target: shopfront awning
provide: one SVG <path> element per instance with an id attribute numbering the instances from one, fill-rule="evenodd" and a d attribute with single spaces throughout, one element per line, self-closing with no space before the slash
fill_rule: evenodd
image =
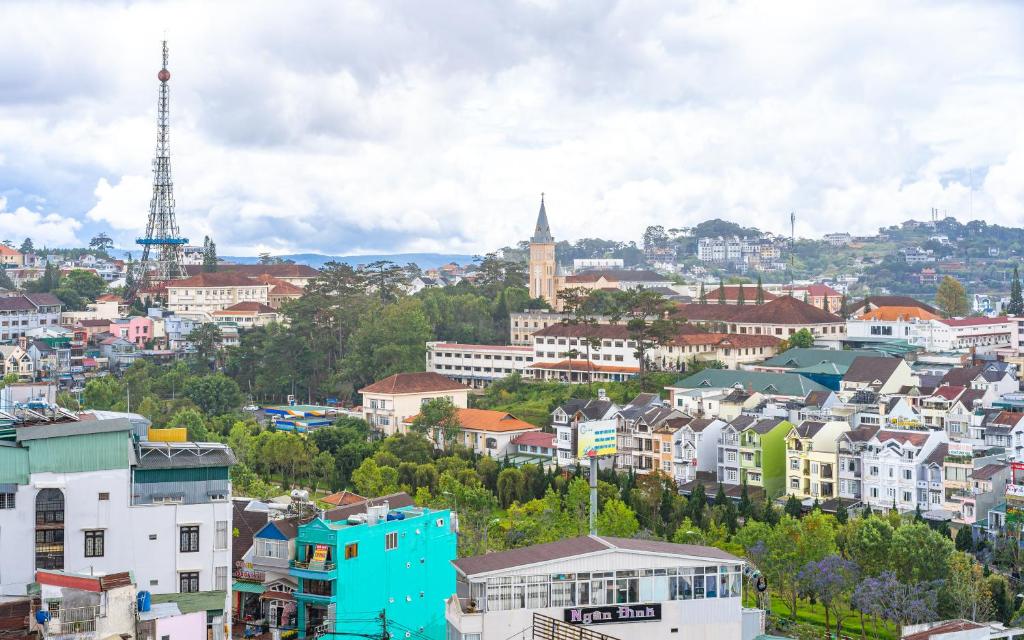
<path id="1" fill-rule="evenodd" d="M 279 591 L 267 591 L 261 595 L 261 599 L 267 600 L 294 601 L 294 595 L 291 593 Z"/>
<path id="2" fill-rule="evenodd" d="M 250 582 L 234 581 L 232 585 L 232 590 L 234 591 L 257 594 L 262 594 L 265 590 L 265 586 L 262 584 Z"/>

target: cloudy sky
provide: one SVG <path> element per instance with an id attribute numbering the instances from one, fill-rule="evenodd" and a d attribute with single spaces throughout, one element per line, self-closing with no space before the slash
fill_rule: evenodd
<path id="1" fill-rule="evenodd" d="M 336 254 L 413 251 L 483 252 L 525 238 L 533 229 L 540 191 L 546 192 L 553 232 L 559 240 L 592 236 L 636 240 L 649 223 L 679 228 L 716 216 L 774 231 L 788 230 L 788 211 L 796 211 L 801 236 L 843 229 L 862 233 L 908 218 L 927 219 L 931 208 L 1008 224 L 1024 223 L 1024 4 L 963 2 L 677 2 L 581 0 L 329 2 L 31 2 L 0 5 L 4 34 L 0 41 L 0 237 L 58 246 L 81 244 L 102 230 L 127 249 L 144 226 L 149 204 L 160 41 L 166 32 L 171 48 L 171 142 L 179 225 L 193 241 L 212 234 L 222 254 L 315 252 Z"/>

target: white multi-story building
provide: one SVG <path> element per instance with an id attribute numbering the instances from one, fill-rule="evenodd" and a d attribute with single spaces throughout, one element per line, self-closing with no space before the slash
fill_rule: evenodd
<path id="1" fill-rule="evenodd" d="M 422 405 L 434 399 L 445 398 L 449 400 L 458 408 L 468 408 L 469 387 L 434 372 L 397 373 L 358 390 L 363 398 L 362 410 L 364 419 L 370 424 L 371 428 L 386 436 L 406 432 L 408 420 L 419 414 Z"/>
<path id="2" fill-rule="evenodd" d="M 167 285 L 167 309 L 179 315 L 205 320 L 209 320 L 213 312 L 222 310 L 242 302 L 255 302 L 270 306 L 270 285 L 243 274 L 229 271 L 225 272 L 201 273 L 185 279 L 169 281 Z"/>
<path id="3" fill-rule="evenodd" d="M 622 269 L 625 267 L 623 258 L 578 258 L 573 260 L 573 267 L 574 271 L 579 271 L 593 269 Z"/>
<path id="4" fill-rule="evenodd" d="M 432 341 L 426 343 L 426 370 L 440 374 L 473 388 L 485 387 L 492 382 L 516 373 L 522 375 L 533 360 L 534 348 L 527 346 L 479 345 Z"/>
<path id="5" fill-rule="evenodd" d="M 1007 347 L 1011 345 L 1013 335 L 1016 330 L 1016 321 L 1003 317 L 991 318 L 983 317 L 970 317 L 966 318 L 935 319 L 914 323 L 911 327 L 909 342 L 913 345 L 922 347 L 928 351 L 939 352 L 975 350 L 979 352 L 985 352 Z"/>
<path id="6" fill-rule="evenodd" d="M 895 508 L 902 512 L 913 511 L 919 507 L 923 511 L 941 507 L 944 500 L 942 469 L 943 460 L 948 450 L 948 439 L 944 431 L 879 430 L 867 443 L 862 452 L 863 485 L 862 501 L 874 509 L 886 510 Z"/>
<path id="7" fill-rule="evenodd" d="M 31 293 L 11 296 L 0 297 L 0 342 L 12 341 L 25 336 L 31 331 L 40 327 L 59 325 L 60 321 L 62 303 L 59 298 L 49 293 Z"/>
<path id="8" fill-rule="evenodd" d="M 850 431 L 842 432 L 837 441 L 838 469 L 839 484 L 838 489 L 838 495 L 839 499 L 860 501 L 862 497 L 863 474 L 862 461 L 862 455 L 869 440 L 875 436 L 880 428 L 873 426 L 862 426 Z"/>
<path id="9" fill-rule="evenodd" d="M 210 610 L 212 638 L 229 637 L 230 616 L 232 520 L 228 471 L 235 459 L 226 444 L 147 442 L 144 429 L 124 418 L 77 421 L 53 412 L 49 422 L 15 426 L 14 438 L 0 448 L 0 544 L 6 552 L 0 558 L 0 592 L 13 595 L 23 594 L 39 569 L 108 573 L 130 567 L 140 589 L 156 594 L 207 593 L 217 605 Z"/>
<path id="10" fill-rule="evenodd" d="M 696 479 L 697 472 L 715 472 L 719 445 L 723 429 L 726 425 L 725 421 L 715 418 L 694 418 L 681 427 L 674 436 L 674 474 L 677 484 L 681 485 Z"/>

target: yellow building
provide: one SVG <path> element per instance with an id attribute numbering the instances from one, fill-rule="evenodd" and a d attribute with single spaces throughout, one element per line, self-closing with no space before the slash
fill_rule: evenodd
<path id="1" fill-rule="evenodd" d="M 542 198 L 534 234 L 530 241 L 529 270 L 529 289 L 531 298 L 542 298 L 553 308 L 558 309 L 556 278 L 557 266 L 555 254 L 555 242 L 550 230 L 542 193 Z"/>
<path id="2" fill-rule="evenodd" d="M 838 421 L 823 422 L 811 421 L 804 421 L 790 430 L 786 438 L 786 494 L 793 495 L 800 499 L 811 498 L 827 500 L 838 496 L 838 469 L 837 442 L 840 435 L 850 430 L 850 423 Z"/>

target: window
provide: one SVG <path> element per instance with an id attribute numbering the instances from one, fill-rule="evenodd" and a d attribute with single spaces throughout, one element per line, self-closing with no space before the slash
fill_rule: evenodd
<path id="1" fill-rule="evenodd" d="M 873 486 L 870 490 L 870 494 L 872 498 L 878 498 L 879 493 L 878 492 L 878 488 L 874 487 Z"/>
<path id="2" fill-rule="evenodd" d="M 215 548 L 220 549 L 226 549 L 228 540 L 227 521 L 216 521 L 216 536 L 215 540 L 216 544 Z"/>
<path id="3" fill-rule="evenodd" d="M 199 592 L 199 572 L 184 572 L 179 575 L 179 593 L 194 593 Z"/>
<path id="4" fill-rule="evenodd" d="M 911 480 L 912 478 L 912 471 L 908 469 L 904 469 L 903 474 L 904 480 Z"/>
<path id="5" fill-rule="evenodd" d="M 905 502 L 909 502 L 912 500 L 912 496 L 910 492 L 903 491 L 903 501 Z"/>
<path id="6" fill-rule="evenodd" d="M 180 529 L 180 552 L 199 552 L 199 526 L 182 526 Z"/>
<path id="7" fill-rule="evenodd" d="M 215 584 L 214 589 L 220 591 L 226 591 L 228 587 L 227 580 L 228 568 L 225 566 L 215 567 Z"/>
<path id="8" fill-rule="evenodd" d="M 98 500 L 101 501 L 109 501 L 110 497 L 110 496 L 109 492 L 100 492 L 98 495 Z"/>
<path id="9" fill-rule="evenodd" d="M 386 533 L 385 544 L 385 551 L 396 549 L 398 546 L 398 532 L 392 532 L 387 534 Z"/>
<path id="10" fill-rule="evenodd" d="M 12 492 L 8 493 L 0 493 L 0 509 L 15 509 L 15 498 L 16 494 Z"/>
<path id="11" fill-rule="evenodd" d="M 84 532 L 85 540 L 85 548 L 84 557 L 104 557 L 104 530 L 88 530 Z"/>
<path id="12" fill-rule="evenodd" d="M 255 538 L 255 551 L 257 556 L 262 557 L 280 559 L 288 559 L 288 543 L 284 541 L 271 540 L 260 538 Z"/>
<path id="13" fill-rule="evenodd" d="M 350 543 L 345 546 L 345 560 L 356 558 L 358 555 L 358 543 Z"/>

